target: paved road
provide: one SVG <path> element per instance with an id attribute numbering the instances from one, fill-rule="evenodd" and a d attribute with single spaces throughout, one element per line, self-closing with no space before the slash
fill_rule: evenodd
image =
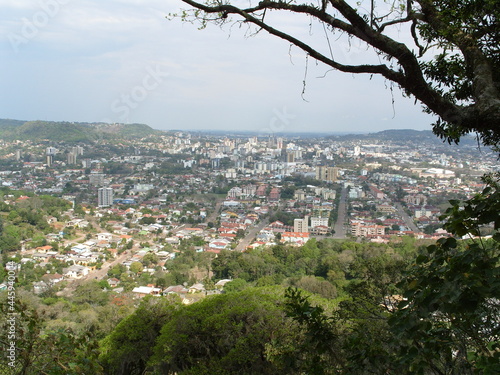
<path id="1" fill-rule="evenodd" d="M 219 214 L 221 206 L 225 198 L 221 198 L 217 200 L 214 210 L 206 219 L 205 221 L 206 223 L 211 222 L 215 223 Z"/>
<path id="2" fill-rule="evenodd" d="M 404 222 L 405 222 L 406 226 L 416 233 L 421 232 L 421 230 L 417 227 L 412 219 L 406 212 L 400 203 L 396 203 L 396 207 L 398 211 L 398 213 Z"/>
<path id="3" fill-rule="evenodd" d="M 108 270 L 114 266 L 114 265 L 123 263 L 126 259 L 132 256 L 130 250 L 127 250 L 127 251 L 121 254 L 110 263 L 105 263 L 100 270 L 96 270 L 90 271 L 86 278 L 87 279 L 95 279 L 100 280 L 105 276 L 107 275 Z"/>
<path id="4" fill-rule="evenodd" d="M 346 222 L 347 200 L 347 188 L 343 187 L 341 191 L 341 196 L 339 200 L 338 215 L 337 220 L 334 225 L 334 229 L 335 233 L 332 237 L 338 239 L 346 239 L 346 231 L 345 226 Z"/>
<path id="5" fill-rule="evenodd" d="M 260 224 L 256 226 L 251 228 L 248 233 L 240 242 L 235 249 L 235 251 L 244 251 L 251 243 L 256 236 L 263 228 L 269 224 L 269 222 L 267 218 L 266 217 Z"/>

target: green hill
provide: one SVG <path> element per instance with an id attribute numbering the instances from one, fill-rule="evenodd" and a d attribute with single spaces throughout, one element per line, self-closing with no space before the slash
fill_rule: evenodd
<path id="1" fill-rule="evenodd" d="M 88 132 L 82 127 L 71 123 L 65 122 L 30 121 L 23 124 L 16 130 L 15 135 L 22 140 L 40 140 L 45 139 L 53 141 L 79 142 L 90 141 L 95 139 L 93 132 Z"/>
<path id="2" fill-rule="evenodd" d="M 19 127 L 25 123 L 25 121 L 8 119 L 0 119 L 0 139 L 4 133 L 9 133 L 13 132 Z"/>
<path id="3" fill-rule="evenodd" d="M 11 141 L 16 140 L 26 140 L 39 141 L 46 140 L 58 142 L 91 142 L 100 139 L 134 139 L 146 137 L 162 133 L 144 124 L 118 124 L 96 123 L 57 122 L 47 121 L 24 121 L 5 119 L 0 119 L 0 138 Z"/>
<path id="4" fill-rule="evenodd" d="M 422 143 L 439 145 L 445 143 L 441 139 L 434 134 L 431 130 L 427 130 L 399 129 L 392 129 L 388 130 L 384 130 L 379 132 L 364 134 L 348 134 L 340 136 L 332 136 L 327 138 L 345 141 L 360 141 L 369 142 L 377 140 L 378 141 L 388 141 L 401 144 L 418 144 Z M 473 135 L 465 135 L 460 141 L 460 145 L 473 145 L 477 142 Z"/>

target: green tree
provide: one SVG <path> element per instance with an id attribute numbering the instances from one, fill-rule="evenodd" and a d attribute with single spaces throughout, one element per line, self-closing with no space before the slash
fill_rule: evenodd
<path id="1" fill-rule="evenodd" d="M 276 343 L 288 343 L 300 334 L 293 320 L 287 318 L 280 304 L 281 299 L 279 290 L 253 289 L 227 295 L 210 296 L 195 304 L 184 307 L 163 327 L 150 363 L 161 374 L 266 374 L 291 373 L 281 364 L 271 361 L 269 353 Z"/>
<path id="2" fill-rule="evenodd" d="M 129 269 L 130 269 L 130 272 L 137 274 L 142 271 L 144 267 L 142 263 L 135 261 L 137 262 L 132 262 Z"/>
<path id="3" fill-rule="evenodd" d="M 75 290 L 72 297 L 73 302 L 78 305 L 84 304 L 88 304 L 92 306 L 103 306 L 109 301 L 109 297 L 107 293 L 102 290 L 101 286 L 98 281 L 94 280 L 83 283 L 78 286 Z"/>
<path id="4" fill-rule="evenodd" d="M 323 279 L 312 276 L 304 276 L 295 282 L 294 281 L 294 286 L 309 292 L 318 294 L 326 298 L 333 299 L 337 297 L 337 291 L 335 286 L 331 283 Z"/>
<path id="5" fill-rule="evenodd" d="M 107 275 L 110 277 L 114 277 L 119 279 L 121 275 L 125 272 L 126 272 L 126 266 L 125 266 L 122 264 L 117 264 L 108 270 Z"/>
<path id="6" fill-rule="evenodd" d="M 155 224 L 156 223 L 156 219 L 153 217 L 143 217 L 139 220 L 140 224 L 145 225 Z"/>
<path id="7" fill-rule="evenodd" d="M 120 322 L 110 334 L 100 342 L 100 352 L 99 361 L 103 364 L 106 374 L 121 375 L 138 375 L 143 374 L 147 363 L 150 357 L 153 353 L 153 347 L 163 325 L 171 319 L 176 309 L 179 308 L 178 302 L 169 298 L 161 298 L 146 296 L 141 302 L 136 311 Z"/>
<path id="8" fill-rule="evenodd" d="M 13 305 L 2 300 L 0 306 L 2 314 L 0 334 L 0 342 L 5 345 L 13 340 L 8 335 L 12 326 L 7 319 L 8 316 L 15 316 L 15 358 L 12 362 L 14 366 L 10 366 L 5 359 L 0 362 L 0 372 L 7 374 L 36 375 L 41 374 L 67 375 L 103 374 L 102 369 L 97 359 L 97 342 L 90 332 L 79 334 L 74 333 L 71 329 L 47 329 L 44 319 L 34 306 L 21 300 L 19 297 Z"/>
<path id="9" fill-rule="evenodd" d="M 456 201 L 451 202 L 452 206 L 446 212 L 447 222 L 444 227 L 447 231 L 461 237 L 466 235 L 475 236 L 462 247 L 454 238 L 442 239 L 417 258 L 417 263 L 410 271 L 401 284 L 405 291 L 405 300 L 400 303 L 400 308 L 391 319 L 392 329 L 403 344 L 400 350 L 401 360 L 416 370 L 423 371 L 428 368 L 436 368 L 436 373 L 459 374 L 491 374 L 500 372 L 500 327 L 499 323 L 500 309 L 500 232 L 500 185 L 491 178 L 485 178 L 488 185 L 482 193 L 463 203 Z M 494 228 L 494 233 L 491 239 L 482 239 L 481 228 L 491 224 Z"/>
<path id="10" fill-rule="evenodd" d="M 245 289 L 248 285 L 248 283 L 243 279 L 238 278 L 229 282 L 224 285 L 224 290 L 226 293 L 230 293 L 239 292 Z"/>
<path id="11" fill-rule="evenodd" d="M 153 253 L 148 253 L 143 257 L 141 261 L 144 266 L 148 267 L 151 265 L 155 265 L 157 264 L 159 260 L 157 255 Z"/>
<path id="12" fill-rule="evenodd" d="M 415 0 L 388 2 L 372 0 L 367 6 L 344 0 L 324 0 L 314 3 L 299 0 L 285 1 L 251 1 L 242 9 L 233 1 L 208 1 L 201 3 L 191 0 L 182 0 L 193 8 L 181 13 L 183 20 L 198 21 L 204 28 L 209 21 L 219 25 L 236 22 L 256 26 L 256 30 L 264 30 L 300 48 L 309 56 L 331 68 L 348 73 L 378 74 L 400 87 L 405 95 L 410 95 L 423 104 L 426 110 L 439 116 L 434 126 L 434 132 L 449 141 L 457 142 L 462 135 L 476 131 L 484 144 L 495 145 L 500 141 L 499 125 L 500 121 L 500 96 L 499 91 L 500 67 L 498 46 L 500 39 L 498 20 L 500 13 L 497 0 Z M 300 39 L 284 29 L 273 26 L 272 17 L 265 17 L 271 13 L 295 14 L 309 16 L 303 26 L 308 30 L 313 22 L 319 24 L 326 35 L 325 46 L 314 46 L 305 39 Z M 356 40 L 383 58 L 388 63 L 371 64 L 368 56 L 366 64 L 352 65 L 341 60 L 341 54 L 333 54 L 331 43 L 344 41 L 338 35 L 345 35 L 351 49 L 351 39 Z M 412 38 L 412 43 L 408 42 L 405 34 L 394 31 L 405 29 Z"/>

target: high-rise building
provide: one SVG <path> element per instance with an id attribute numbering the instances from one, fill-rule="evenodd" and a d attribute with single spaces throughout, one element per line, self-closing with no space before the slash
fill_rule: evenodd
<path id="1" fill-rule="evenodd" d="M 334 167 L 333 167 L 320 166 L 316 167 L 316 179 L 323 181 L 336 182 L 338 177 L 338 168 Z"/>
<path id="2" fill-rule="evenodd" d="M 84 150 L 82 146 L 76 146 L 72 148 L 71 152 L 78 156 L 81 155 L 83 155 L 83 152 Z"/>
<path id="3" fill-rule="evenodd" d="M 299 233 L 308 233 L 309 231 L 309 217 L 305 215 L 304 219 L 294 219 L 294 232 Z"/>
<path id="4" fill-rule="evenodd" d="M 71 165 L 72 165 L 77 163 L 77 153 L 73 152 L 68 153 L 67 156 L 67 163 Z"/>
<path id="5" fill-rule="evenodd" d="M 284 147 L 284 143 L 283 138 L 277 138 L 276 148 L 279 149 L 283 149 Z"/>
<path id="6" fill-rule="evenodd" d="M 57 153 L 57 149 L 53 147 L 47 147 L 46 150 L 46 155 L 55 155 Z"/>
<path id="7" fill-rule="evenodd" d="M 98 206 L 101 207 L 108 207 L 112 205 L 113 201 L 113 189 L 111 188 L 99 188 L 98 191 Z"/>

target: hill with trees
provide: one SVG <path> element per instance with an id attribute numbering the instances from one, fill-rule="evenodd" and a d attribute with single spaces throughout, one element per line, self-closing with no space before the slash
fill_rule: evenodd
<path id="1" fill-rule="evenodd" d="M 101 139 L 137 139 L 150 136 L 161 133 L 161 131 L 155 130 L 144 124 L 118 124 L 96 123 L 61 122 L 43 121 L 25 121 L 2 119 L 0 122 L 0 138 L 11 141 L 14 140 L 25 140 L 38 141 L 47 140 L 57 142 L 67 142 L 71 143 L 84 142 L 88 143 Z"/>

